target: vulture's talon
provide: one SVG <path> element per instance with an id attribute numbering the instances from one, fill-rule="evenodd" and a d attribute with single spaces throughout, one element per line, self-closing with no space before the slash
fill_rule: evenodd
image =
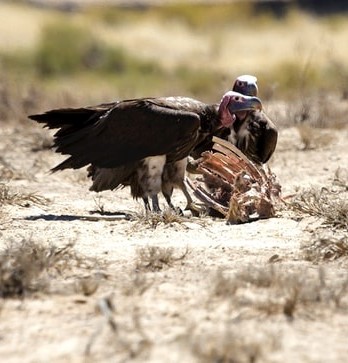
<path id="1" fill-rule="evenodd" d="M 179 207 L 174 207 L 173 210 L 176 215 L 180 216 L 184 216 L 184 214 L 183 210 Z"/>
<path id="2" fill-rule="evenodd" d="M 207 213 L 207 209 L 205 205 L 201 204 L 202 205 L 199 205 L 195 203 L 190 203 L 190 204 L 186 206 L 185 210 L 190 210 L 193 216 L 198 217 L 202 215 Z"/>

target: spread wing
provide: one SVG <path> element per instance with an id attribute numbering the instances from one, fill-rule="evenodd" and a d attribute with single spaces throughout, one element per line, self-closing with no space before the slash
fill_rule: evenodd
<path id="1" fill-rule="evenodd" d="M 200 116 L 194 112 L 178 110 L 173 109 L 164 104 L 163 106 L 148 99 L 140 99 L 115 103 L 109 108 L 105 107 L 51 110 L 44 114 L 30 116 L 30 118 L 44 124 L 49 128 L 58 128 L 54 141 L 54 145 L 61 154 L 70 155 L 69 158 L 54 168 L 53 171 L 69 168 L 77 169 L 89 164 L 104 168 L 112 168 L 137 161 L 149 156 L 162 155 L 167 154 L 167 161 L 178 160 L 188 155 L 197 138 L 200 126 Z"/>

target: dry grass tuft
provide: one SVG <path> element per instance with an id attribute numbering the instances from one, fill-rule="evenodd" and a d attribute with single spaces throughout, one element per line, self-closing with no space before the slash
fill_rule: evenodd
<path id="1" fill-rule="evenodd" d="M 233 296 L 236 292 L 239 287 L 240 287 L 240 283 L 235 279 L 229 277 L 224 274 L 222 270 L 219 270 L 217 274 L 213 283 L 213 295 L 219 297 L 224 297 Z"/>
<path id="2" fill-rule="evenodd" d="M 303 150 L 312 150 L 325 147 L 331 144 L 334 140 L 334 136 L 326 131 L 320 130 L 322 129 L 315 128 L 307 124 L 302 124 L 296 127 L 298 131 L 303 145 Z"/>
<path id="3" fill-rule="evenodd" d="M 147 226 L 149 226 L 154 229 L 161 225 L 168 225 L 170 226 L 176 224 L 181 224 L 192 220 L 184 216 L 169 208 L 165 208 L 161 213 L 153 212 L 143 212 L 139 213 L 135 216 L 135 220 L 139 223 L 143 223 Z"/>
<path id="4" fill-rule="evenodd" d="M 163 268 L 172 266 L 176 262 L 185 259 L 189 252 L 188 247 L 181 255 L 177 256 L 174 255 L 175 251 L 173 248 L 165 248 L 154 246 L 148 246 L 143 248 L 139 248 L 137 251 L 137 256 L 136 269 L 144 271 L 158 271 L 163 269 Z"/>
<path id="5" fill-rule="evenodd" d="M 348 238 L 347 236 L 339 238 L 336 238 L 332 236 L 328 237 L 322 236 L 317 236 L 314 241 L 312 241 L 303 246 L 303 251 L 305 259 L 309 261 L 317 263 L 321 261 L 332 261 L 342 257 L 348 257 Z"/>
<path id="6" fill-rule="evenodd" d="M 144 273 L 139 273 L 137 270 L 133 276 L 132 276 L 130 281 L 125 285 L 123 289 L 123 293 L 127 296 L 141 296 L 152 286 L 153 282 L 149 281 Z"/>
<path id="7" fill-rule="evenodd" d="M 313 272 L 302 268 L 296 270 L 273 265 L 267 265 L 258 267 L 250 266 L 245 268 L 240 271 L 229 276 L 223 275 L 219 272 L 213 284 L 211 297 L 216 301 L 228 301 L 231 311 L 240 312 L 241 316 L 253 317 L 260 314 L 268 316 L 281 314 L 290 319 L 294 319 L 298 314 L 310 312 L 320 311 L 334 307 L 341 307 L 343 299 L 348 299 L 348 278 L 344 276 L 334 279 L 327 278 L 324 270 L 320 268 Z"/>
<path id="8" fill-rule="evenodd" d="M 273 351 L 279 348 L 276 335 L 261 329 L 257 332 L 251 331 L 247 328 L 235 327 L 228 325 L 226 327 L 218 329 L 215 326 L 198 333 L 193 333 L 193 338 L 190 333 L 189 339 L 191 346 L 192 353 L 198 358 L 199 362 L 206 363 L 214 362 L 229 363 L 242 363 L 259 362 L 266 356 L 269 351 Z"/>
<path id="9" fill-rule="evenodd" d="M 17 191 L 13 191 L 7 184 L 0 183 L 0 207 L 7 204 L 14 205 L 18 205 L 24 207 L 28 207 L 32 204 L 41 205 L 45 205 L 49 204 L 50 200 L 42 196 L 35 193 L 24 193 Z"/>
<path id="10" fill-rule="evenodd" d="M 272 115 L 272 119 L 277 119 L 277 126 L 286 127 L 298 126 L 300 130 L 306 136 L 309 130 L 313 132 L 312 136 L 319 148 L 323 143 L 324 147 L 327 143 L 322 135 L 328 134 L 328 130 L 340 130 L 346 128 L 347 113 L 348 109 L 347 104 L 344 100 L 338 98 L 336 94 L 331 91 L 323 94 L 316 89 L 309 93 L 300 92 L 293 101 L 284 103 L 281 109 L 280 109 Z M 312 141 L 314 145 L 316 144 Z"/>
<path id="11" fill-rule="evenodd" d="M 304 213 L 324 219 L 325 224 L 344 229 L 348 229 L 348 201 L 345 193 L 338 193 L 335 191 L 330 190 L 326 188 L 316 189 L 312 188 L 312 189 L 302 191 L 288 204 L 293 210 Z"/>
<path id="12" fill-rule="evenodd" d="M 0 157 L 0 180 L 5 181 L 13 180 L 28 179 L 29 177 L 28 175 L 21 170 L 16 169 L 2 157 Z"/>
<path id="13" fill-rule="evenodd" d="M 26 85 L 24 86 L 22 82 L 20 84 L 9 77 L 0 77 L 0 105 L 1 121 L 6 121 L 27 122 L 27 115 L 33 111 L 37 105 L 41 102 L 41 98 L 45 99 L 45 95 L 36 87 L 32 85 Z"/>
<path id="14" fill-rule="evenodd" d="M 237 272 L 236 277 L 241 283 L 245 283 L 249 285 L 253 285 L 256 287 L 261 287 L 266 288 L 277 282 L 275 278 L 275 266 L 271 264 L 263 267 L 248 267 Z"/>
<path id="15" fill-rule="evenodd" d="M 339 167 L 335 172 L 333 183 L 333 185 L 337 186 L 345 190 L 346 191 L 348 191 L 348 169 Z"/>
<path id="16" fill-rule="evenodd" d="M 37 152 L 52 149 L 53 145 L 53 140 L 51 136 L 45 132 L 33 132 L 29 134 L 30 138 L 31 150 L 33 152 Z"/>
<path id="17" fill-rule="evenodd" d="M 11 242 L 0 254 L 0 295 L 2 298 L 17 297 L 24 297 L 33 292 L 49 292 L 50 280 L 53 277 L 60 277 L 63 273 L 68 271 L 77 266 L 80 267 L 86 266 L 87 260 L 77 255 L 73 248 L 73 244 L 68 244 L 64 247 L 48 246 L 29 240 L 24 240 L 19 243 Z"/>

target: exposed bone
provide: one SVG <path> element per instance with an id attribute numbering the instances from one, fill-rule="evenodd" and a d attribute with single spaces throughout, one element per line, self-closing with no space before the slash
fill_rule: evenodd
<path id="1" fill-rule="evenodd" d="M 227 141 L 214 137 L 213 140 L 215 143 L 212 149 L 217 152 L 203 152 L 197 170 L 202 175 L 194 181 L 187 178 L 186 182 L 193 191 L 196 197 L 202 201 L 208 208 L 212 208 L 226 217 L 228 223 L 243 223 L 262 218 L 269 218 L 275 215 L 275 203 L 281 199 L 280 195 L 281 187 L 277 181 L 275 175 L 268 169 L 256 164 L 251 161 L 235 146 Z"/>

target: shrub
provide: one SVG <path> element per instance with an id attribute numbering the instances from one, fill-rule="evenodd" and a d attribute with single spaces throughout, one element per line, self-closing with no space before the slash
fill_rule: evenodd
<path id="1" fill-rule="evenodd" d="M 41 39 L 36 54 L 36 65 L 40 74 L 44 75 L 67 74 L 73 73 L 84 67 L 92 67 L 98 63 L 100 55 L 100 47 L 97 41 L 88 29 L 66 22 L 55 22 L 45 26 L 42 32 Z"/>
<path id="2" fill-rule="evenodd" d="M 36 65 L 38 73 L 43 76 L 55 76 L 71 74 L 86 71 L 109 72 L 116 74 L 130 73 L 147 74 L 153 74 L 160 73 L 161 69 L 156 62 L 141 60 L 128 54 L 123 48 L 117 47 L 111 47 L 106 45 L 92 34 L 90 30 L 85 27 L 75 25 L 68 22 L 56 22 L 47 25 L 42 32 L 41 40 L 35 53 Z"/>

